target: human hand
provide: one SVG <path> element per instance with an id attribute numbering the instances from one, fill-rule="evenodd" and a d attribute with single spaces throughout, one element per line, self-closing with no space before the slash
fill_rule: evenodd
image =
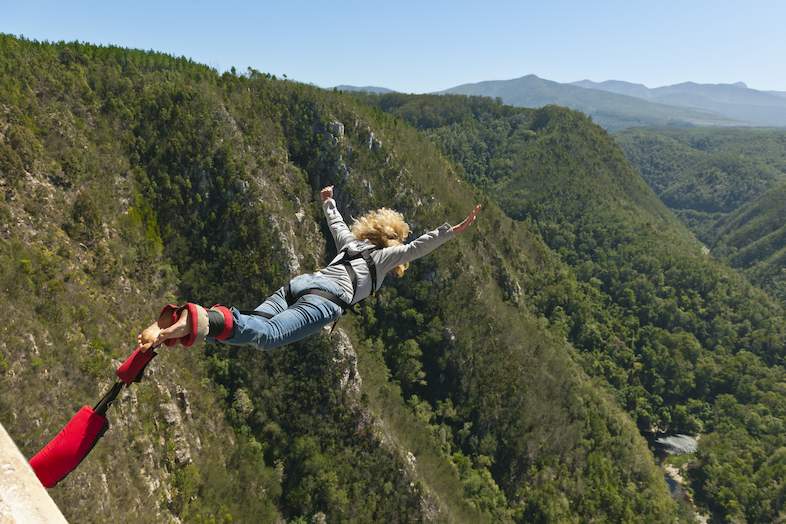
<path id="1" fill-rule="evenodd" d="M 481 204 L 477 204 L 474 208 L 464 220 L 460 223 L 452 227 L 451 230 L 455 233 L 461 233 L 465 231 L 475 221 L 478 214 L 481 208 Z"/>
<path id="2" fill-rule="evenodd" d="M 331 185 L 323 188 L 320 192 L 320 196 L 323 202 L 331 198 L 333 198 L 333 185 Z"/>

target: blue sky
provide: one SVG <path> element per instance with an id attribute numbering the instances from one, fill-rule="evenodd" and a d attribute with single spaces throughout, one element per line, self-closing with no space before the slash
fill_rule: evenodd
<path id="1" fill-rule="evenodd" d="M 76 40 L 155 50 L 187 56 L 222 70 L 235 66 L 241 71 L 248 67 L 327 87 L 338 84 L 379 85 L 407 92 L 428 92 L 474 81 L 512 78 L 532 73 L 556 81 L 623 79 L 654 87 L 688 80 L 710 83 L 744 81 L 752 88 L 786 91 L 786 1 L 670 1 L 477 1 L 318 1 L 246 2 L 170 1 L 150 2 L 0 0 L 0 31 L 41 40 Z"/>

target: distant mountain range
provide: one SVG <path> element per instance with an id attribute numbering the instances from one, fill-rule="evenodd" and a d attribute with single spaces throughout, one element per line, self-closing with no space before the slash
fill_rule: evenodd
<path id="1" fill-rule="evenodd" d="M 614 80 L 602 82 L 593 82 L 586 79 L 572 84 L 585 88 L 626 95 L 653 102 L 669 105 L 709 111 L 731 119 L 753 125 L 778 127 L 786 126 L 786 93 L 760 91 L 752 89 L 742 82 L 730 84 L 702 84 L 688 82 L 651 89 L 643 85 Z"/>
<path id="2" fill-rule="evenodd" d="M 694 126 L 698 125 L 721 126 L 742 125 L 742 123 L 708 111 L 671 106 L 624 94 L 560 83 L 540 78 L 534 75 L 527 75 L 520 78 L 510 80 L 492 81 L 461 85 L 444 91 L 441 93 L 488 96 L 501 98 L 504 103 L 515 106 L 536 107 L 552 104 L 564 106 L 581 111 L 592 117 L 594 121 L 611 130 L 617 130 L 629 127 L 646 126 Z"/>
<path id="3" fill-rule="evenodd" d="M 397 91 L 383 87 L 373 86 L 365 86 L 343 85 L 338 85 L 333 88 L 342 91 L 352 91 L 374 93 L 380 94 L 393 93 Z"/>
<path id="4" fill-rule="evenodd" d="M 751 89 L 741 82 L 733 84 L 699 84 L 691 82 L 651 89 L 642 84 L 613 80 L 602 82 L 582 81 L 571 83 L 560 83 L 540 78 L 535 75 L 527 75 L 516 79 L 463 84 L 440 92 L 444 93 L 500 97 L 504 103 L 515 106 L 536 107 L 551 104 L 566 106 L 586 113 L 601 125 L 611 130 L 640 126 L 663 126 L 678 127 L 701 126 L 786 126 L 786 92 L 768 92 Z"/>
<path id="5" fill-rule="evenodd" d="M 600 125 L 612 131 L 633 127 L 750 126 L 766 127 L 786 127 L 786 91 L 763 91 L 752 89 L 742 82 L 730 84 L 703 84 L 688 82 L 655 88 L 649 88 L 643 84 L 617 80 L 598 82 L 585 80 L 569 83 L 559 83 L 530 74 L 516 79 L 488 81 L 464 84 L 441 91 L 437 94 L 456 94 L 498 97 L 506 104 L 523 107 L 539 107 L 551 104 L 560 105 L 584 112 Z M 334 89 L 382 94 L 397 92 L 384 87 L 340 85 Z"/>

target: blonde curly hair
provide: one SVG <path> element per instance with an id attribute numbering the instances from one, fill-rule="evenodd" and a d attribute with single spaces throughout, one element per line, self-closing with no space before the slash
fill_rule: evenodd
<path id="1" fill-rule="evenodd" d="M 381 208 L 369 212 L 356 219 L 351 227 L 351 231 L 356 239 L 368 241 L 380 248 L 403 245 L 410 232 L 409 225 L 405 222 L 402 214 L 389 208 Z M 397 265 L 391 272 L 395 277 L 402 277 L 410 264 Z"/>

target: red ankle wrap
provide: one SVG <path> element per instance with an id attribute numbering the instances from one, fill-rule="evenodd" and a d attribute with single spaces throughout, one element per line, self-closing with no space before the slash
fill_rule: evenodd
<path id="1" fill-rule="evenodd" d="M 168 339 L 163 342 L 168 346 L 173 346 L 179 343 L 186 347 L 190 347 L 195 341 L 197 337 L 197 328 L 198 328 L 196 304 L 188 303 L 182 306 L 171 304 L 166 305 L 162 310 L 159 319 L 165 315 L 169 315 L 171 320 L 170 325 L 174 324 L 179 318 L 184 309 L 188 309 L 189 334 L 178 339 Z"/>
<path id="2" fill-rule="evenodd" d="M 218 340 L 224 340 L 230 337 L 233 333 L 234 327 L 234 323 L 232 314 L 230 310 L 226 307 L 222 305 L 216 304 L 211 307 L 211 309 L 221 312 L 224 318 L 224 327 L 222 331 L 214 337 Z"/>

